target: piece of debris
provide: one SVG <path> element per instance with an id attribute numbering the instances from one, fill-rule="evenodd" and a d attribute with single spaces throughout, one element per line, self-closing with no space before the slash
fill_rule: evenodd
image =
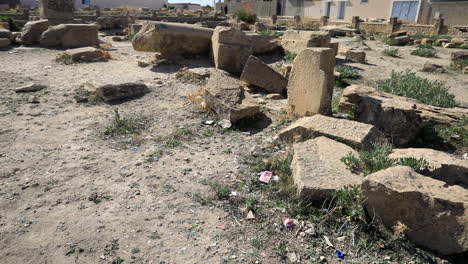
<path id="1" fill-rule="evenodd" d="M 247 220 L 251 220 L 255 219 L 255 217 L 252 211 L 250 209 L 246 217 Z"/>
<path id="2" fill-rule="evenodd" d="M 48 87 L 44 85 L 33 84 L 35 83 L 31 83 L 17 88 L 15 90 L 16 93 L 21 93 L 34 92 L 39 91 Z"/>
<path id="3" fill-rule="evenodd" d="M 324 236 L 325 243 L 330 247 L 335 247 L 333 245 L 327 236 Z"/>
<path id="4" fill-rule="evenodd" d="M 260 181 L 267 184 L 269 183 L 273 175 L 274 174 L 270 171 L 265 171 L 260 174 L 259 182 Z"/>
<path id="5" fill-rule="evenodd" d="M 283 225 L 287 228 L 291 228 L 295 227 L 299 225 L 299 222 L 297 220 L 288 218 L 284 220 Z"/>
<path id="6" fill-rule="evenodd" d="M 335 253 L 335 254 L 339 259 L 343 259 L 345 256 L 346 255 L 342 252 L 337 250 Z"/>
<path id="7" fill-rule="evenodd" d="M 290 253 L 288 253 L 287 256 L 288 260 L 292 263 L 295 263 L 299 261 L 298 257 L 297 257 L 296 253 L 292 252 Z"/>
<path id="8" fill-rule="evenodd" d="M 224 129 L 228 129 L 231 128 L 232 124 L 229 120 L 225 119 L 221 119 L 223 120 L 218 121 L 218 123 L 217 123 L 220 127 Z"/>

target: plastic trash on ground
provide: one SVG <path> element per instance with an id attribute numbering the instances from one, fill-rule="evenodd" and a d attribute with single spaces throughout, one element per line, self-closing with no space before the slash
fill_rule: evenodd
<path id="1" fill-rule="evenodd" d="M 273 173 L 270 171 L 265 171 L 260 174 L 259 182 L 260 181 L 264 183 L 268 184 L 273 176 Z"/>

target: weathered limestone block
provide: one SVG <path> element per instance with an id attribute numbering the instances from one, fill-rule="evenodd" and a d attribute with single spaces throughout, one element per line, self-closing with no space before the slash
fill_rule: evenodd
<path id="1" fill-rule="evenodd" d="M 85 47 L 83 48 L 79 48 L 66 50 L 65 53 L 71 56 L 72 60 L 75 61 L 79 61 L 90 62 L 104 60 L 105 56 L 102 50 L 92 47 Z"/>
<path id="2" fill-rule="evenodd" d="M 339 43 L 337 42 L 334 42 L 330 43 L 330 48 L 332 48 L 334 52 L 335 58 L 338 54 L 339 48 Z"/>
<path id="3" fill-rule="evenodd" d="M 259 113 L 260 109 L 259 105 L 255 103 L 249 94 L 245 93 L 242 82 L 230 76 L 225 72 L 217 70 L 212 73 L 205 87 L 204 98 L 206 106 L 213 110 L 220 118 L 230 120 L 232 124 L 246 117 L 252 117 Z"/>
<path id="4" fill-rule="evenodd" d="M 451 59 L 452 61 L 463 60 L 468 60 L 468 51 L 456 51 L 451 54 Z"/>
<path id="5" fill-rule="evenodd" d="M 418 159 L 425 159 L 428 163 L 428 168 L 422 173 L 425 175 L 441 181 L 443 181 L 451 185 L 464 185 L 465 188 L 468 187 L 468 160 L 460 159 L 444 152 L 431 149 L 421 148 L 410 148 L 406 149 L 394 149 L 392 153 L 388 157 L 398 159 L 399 158 L 412 157 Z"/>
<path id="6" fill-rule="evenodd" d="M 277 50 L 281 47 L 280 42 L 280 40 L 274 36 L 257 34 L 258 33 L 246 32 L 247 37 L 249 38 L 249 42 L 252 47 L 252 53 L 255 54 L 262 54 L 269 53 L 273 52 Z"/>
<path id="7" fill-rule="evenodd" d="M 11 40 L 8 38 L 0 38 L 0 48 L 3 48 L 7 47 L 11 44 Z"/>
<path id="8" fill-rule="evenodd" d="M 440 181 L 418 174 L 408 167 L 398 166 L 374 173 L 365 178 L 362 185 L 362 189 L 366 198 L 366 207 L 372 218 L 380 219 L 385 226 L 391 228 L 400 222 L 408 227 L 405 233 L 407 238 L 416 244 L 435 251 L 440 254 L 445 255 L 460 253 L 468 250 L 468 190 L 458 186 L 449 186 L 444 182 Z"/>
<path id="9" fill-rule="evenodd" d="M 282 93 L 286 88 L 288 83 L 287 79 L 278 72 L 269 66 L 264 63 L 256 57 L 252 55 L 249 58 L 242 72 L 240 80 L 247 82 L 248 84 L 256 86 L 264 89 L 272 93 Z"/>
<path id="10" fill-rule="evenodd" d="M 40 44 L 47 47 L 60 46 L 64 48 L 75 48 L 93 46 L 99 46 L 99 43 L 97 26 L 92 24 L 60 24 L 62 25 L 52 26 L 41 35 Z"/>
<path id="11" fill-rule="evenodd" d="M 335 192 L 347 186 L 361 184 L 363 177 L 352 173 L 340 159 L 349 154 L 357 154 L 352 148 L 346 145 L 325 137 L 320 137 L 300 143 L 294 144 L 293 148 L 294 152 L 291 168 L 294 182 L 300 195 L 316 201 L 321 201 L 332 198 Z"/>
<path id="12" fill-rule="evenodd" d="M 245 33 L 238 29 L 230 27 L 219 27 L 221 26 L 215 28 L 212 38 L 212 45 L 214 62 L 217 69 L 223 70 L 236 75 L 240 75 L 244 67 L 247 60 L 252 53 L 252 49 L 249 39 Z"/>
<path id="13" fill-rule="evenodd" d="M 8 22 L 0 22 L 0 29 L 5 29 L 10 30 L 10 27 Z"/>
<path id="14" fill-rule="evenodd" d="M 36 21 L 30 21 L 26 23 L 22 30 L 21 35 L 18 40 L 18 42 L 24 45 L 30 45 L 34 44 L 39 43 L 43 32 L 47 30 L 49 26 L 49 21 L 47 20 L 40 20 Z"/>
<path id="15" fill-rule="evenodd" d="M 365 63 L 366 61 L 366 55 L 365 51 L 359 50 L 355 50 L 351 49 L 346 51 L 345 57 L 347 60 L 351 60 L 360 63 Z"/>
<path id="16" fill-rule="evenodd" d="M 331 40 L 330 34 L 326 32 L 322 31 L 305 31 L 293 30 L 289 30 L 284 33 L 282 39 L 281 44 L 284 49 L 285 50 L 293 53 L 298 54 L 307 48 L 314 47 L 329 47 Z"/>
<path id="17" fill-rule="evenodd" d="M 51 25 L 57 25 L 63 23 L 68 23 L 72 21 L 74 16 L 74 0 L 39 0 L 39 10 L 41 18 L 48 19 Z"/>
<path id="18" fill-rule="evenodd" d="M 409 43 L 411 40 L 409 36 L 401 36 L 393 38 L 394 42 L 395 45 L 398 46 L 403 46 Z"/>
<path id="19" fill-rule="evenodd" d="M 109 103 L 119 102 L 135 98 L 141 97 L 150 92 L 147 86 L 143 83 L 121 83 L 107 84 L 103 85 L 90 82 L 87 82 L 83 85 L 85 90 L 93 93 L 102 99 L 104 102 Z"/>
<path id="20" fill-rule="evenodd" d="M 335 60 L 334 51 L 329 48 L 306 48 L 295 58 L 288 85 L 288 102 L 293 112 L 300 116 L 305 116 L 317 114 L 331 115 L 331 107 L 331 103 L 334 85 L 334 70 Z"/>
<path id="21" fill-rule="evenodd" d="M 435 64 L 428 62 L 426 62 L 423 66 L 423 67 L 421 71 L 425 72 L 429 72 L 444 73 L 445 71 L 444 67 L 441 65 Z"/>
<path id="22" fill-rule="evenodd" d="M 112 29 L 120 28 L 124 28 L 128 23 L 127 18 L 115 17 L 99 17 L 96 19 L 96 23 L 99 30 Z"/>
<path id="23" fill-rule="evenodd" d="M 186 55 L 208 54 L 211 46 L 211 38 L 213 34 L 213 29 L 198 27 L 192 25 L 172 23 L 144 21 L 142 27 L 133 39 L 132 44 L 134 49 L 138 51 L 159 52 L 165 57 L 178 57 Z"/>
<path id="24" fill-rule="evenodd" d="M 279 134 L 279 139 L 288 142 L 298 142 L 322 136 L 330 138 L 356 148 L 368 148 L 377 143 L 386 143 L 386 138 L 382 132 L 372 125 L 344 119 L 340 119 L 321 115 L 313 115 L 315 116 L 301 118 L 283 130 Z"/>
<path id="25" fill-rule="evenodd" d="M 12 40 L 12 35 L 13 35 L 11 31 L 7 29 L 1 29 L 0 27 L 0 38 L 4 38 Z"/>
<path id="26" fill-rule="evenodd" d="M 416 138 L 421 129 L 423 121 L 439 124 L 446 125 L 459 120 L 468 114 L 468 109 L 458 108 L 443 108 L 422 104 L 415 100 L 382 92 L 370 87 L 359 85 L 353 85 L 346 88 L 343 93 L 339 106 L 342 111 L 349 111 L 354 113 L 354 116 L 357 121 L 375 125 L 380 130 L 389 138 L 395 146 L 404 146 Z"/>

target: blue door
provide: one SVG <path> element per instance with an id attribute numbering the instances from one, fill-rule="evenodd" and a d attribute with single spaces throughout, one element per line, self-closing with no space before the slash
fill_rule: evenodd
<path id="1" fill-rule="evenodd" d="M 343 19 L 345 18 L 345 14 L 346 2 L 342 1 L 337 3 L 339 4 L 338 16 L 337 19 Z"/>
<path id="2" fill-rule="evenodd" d="M 392 15 L 390 16 L 394 17 L 398 17 L 401 20 L 415 21 L 417 16 L 419 4 L 419 1 L 396 1 L 398 2 L 393 2 Z"/>

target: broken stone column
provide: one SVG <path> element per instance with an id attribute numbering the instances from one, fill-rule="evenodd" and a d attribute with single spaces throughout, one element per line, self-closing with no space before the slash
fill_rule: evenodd
<path id="1" fill-rule="evenodd" d="M 241 75 L 240 79 L 251 85 L 253 85 L 264 89 L 272 93 L 282 93 L 286 88 L 288 82 L 286 78 L 284 77 L 278 72 L 264 63 L 256 57 L 252 55 L 248 60 Z"/>
<path id="2" fill-rule="evenodd" d="M 334 51 L 330 48 L 307 48 L 296 56 L 293 66 L 288 85 L 288 103 L 294 113 L 300 116 L 308 116 L 316 114 L 331 115 L 332 111 L 331 106 L 334 84 L 334 72 L 335 60 Z"/>
<path id="3" fill-rule="evenodd" d="M 214 64 L 217 69 L 223 70 L 235 75 L 240 75 L 250 55 L 252 55 L 252 48 L 250 44 L 250 40 L 245 33 L 238 29 L 231 27 L 225 27 L 219 26 L 215 28 L 212 38 L 212 45 Z"/>
<path id="4" fill-rule="evenodd" d="M 48 19 L 51 25 L 56 25 L 66 23 L 68 23 L 73 20 L 74 16 L 74 0 L 40 0 L 39 5 L 40 17 L 43 19 Z"/>
<path id="5" fill-rule="evenodd" d="M 305 49 L 311 47 L 330 47 L 331 37 L 328 32 L 320 31 L 309 31 L 291 30 L 287 30 L 282 37 L 281 44 L 284 49 L 285 50 L 292 53 L 298 54 Z"/>

